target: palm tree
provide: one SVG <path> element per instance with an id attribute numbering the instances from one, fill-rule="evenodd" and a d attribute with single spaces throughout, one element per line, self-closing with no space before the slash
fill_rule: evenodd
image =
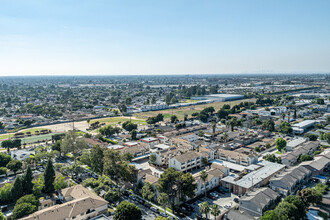
<path id="1" fill-rule="evenodd" d="M 161 204 L 164 209 L 166 215 L 166 207 L 169 201 L 169 196 L 165 193 L 160 193 L 157 199 L 160 204 Z"/>
<path id="2" fill-rule="evenodd" d="M 205 214 L 207 220 L 208 218 L 208 214 L 210 211 L 210 206 L 208 202 L 204 202 L 201 204 L 200 205 L 199 209 L 200 207 L 200 212 L 203 214 Z"/>
<path id="3" fill-rule="evenodd" d="M 213 119 L 212 123 L 213 137 L 215 136 L 216 126 L 216 121 L 214 120 Z"/>
<path id="4" fill-rule="evenodd" d="M 228 138 L 228 133 L 226 132 L 224 132 L 221 138 L 222 138 L 222 139 L 226 144 L 226 142 Z"/>
<path id="5" fill-rule="evenodd" d="M 211 208 L 211 213 L 215 218 L 214 219 L 216 220 L 217 216 L 219 216 L 221 212 L 221 211 L 218 205 L 214 204 Z"/>
<path id="6" fill-rule="evenodd" d="M 202 171 L 201 172 L 200 176 L 203 182 L 203 183 L 205 190 L 205 198 L 206 196 L 206 180 L 208 176 L 208 173 L 204 170 Z"/>
<path id="7" fill-rule="evenodd" d="M 234 117 L 230 119 L 227 123 L 227 125 L 231 127 L 231 131 L 233 132 L 234 130 L 234 126 L 237 126 L 238 122 L 237 124 L 237 119 Z"/>

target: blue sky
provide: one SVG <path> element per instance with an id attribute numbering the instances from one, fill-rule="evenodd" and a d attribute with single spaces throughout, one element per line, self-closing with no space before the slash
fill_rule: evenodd
<path id="1" fill-rule="evenodd" d="M 330 72 L 330 0 L 324 0 L 189 0 L 135 0 L 129 1 L 91 0 L 0 0 L 0 75 L 31 75 L 120 74 L 196 74 L 237 73 Z"/>

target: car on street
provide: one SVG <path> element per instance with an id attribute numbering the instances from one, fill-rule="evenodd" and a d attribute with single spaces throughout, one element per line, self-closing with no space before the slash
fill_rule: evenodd
<path id="1" fill-rule="evenodd" d="M 158 208 L 154 207 L 151 207 L 150 210 L 155 211 L 153 212 L 159 213 L 159 212 Z"/>
<path id="2" fill-rule="evenodd" d="M 162 213 L 159 214 L 163 217 L 168 217 L 168 215 L 167 214 L 162 212 Z"/>

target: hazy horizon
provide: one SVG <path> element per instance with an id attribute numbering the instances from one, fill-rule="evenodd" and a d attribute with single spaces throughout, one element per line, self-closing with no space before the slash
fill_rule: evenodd
<path id="1" fill-rule="evenodd" d="M 220 0 L 201 1 L 191 0 L 147 1 L 108 1 L 104 0 L 90 1 L 60 1 L 22 0 L 14 1 L 0 0 L 0 76 L 77 75 L 177 75 L 228 74 L 271 74 L 330 73 L 330 16 L 328 12 L 330 1 L 323 0 L 311 2 L 306 0 L 251 1 L 241 0 L 228 1 Z"/>

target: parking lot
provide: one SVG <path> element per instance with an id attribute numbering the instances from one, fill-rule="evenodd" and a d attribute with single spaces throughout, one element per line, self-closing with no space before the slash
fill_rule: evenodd
<path id="1" fill-rule="evenodd" d="M 234 201 L 235 198 L 239 199 L 237 198 L 239 197 L 231 193 L 226 193 L 224 194 L 214 191 L 213 190 L 212 195 L 214 195 L 215 199 L 212 199 L 208 197 L 204 197 L 193 203 L 191 205 L 194 209 L 195 211 L 190 217 L 194 219 L 196 217 L 196 213 L 198 213 L 198 215 L 202 215 L 201 214 L 199 211 L 199 205 L 204 202 L 208 202 L 210 205 L 211 206 L 214 204 L 218 205 L 220 207 L 221 213 L 223 213 L 237 205 L 239 204 Z M 209 213 L 209 218 L 214 220 L 214 216 L 210 214 Z"/>

